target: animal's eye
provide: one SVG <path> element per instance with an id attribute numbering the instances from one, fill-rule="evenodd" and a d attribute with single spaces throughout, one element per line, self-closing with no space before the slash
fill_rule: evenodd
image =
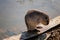
<path id="1" fill-rule="evenodd" d="M 47 19 L 47 17 L 44 18 Z"/>
<path id="2" fill-rule="evenodd" d="M 41 20 L 39 19 L 38 17 L 37 21 Z"/>

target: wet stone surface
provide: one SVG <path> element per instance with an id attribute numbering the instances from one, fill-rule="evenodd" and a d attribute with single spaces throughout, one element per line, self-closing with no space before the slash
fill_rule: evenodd
<path id="1" fill-rule="evenodd" d="M 21 36 L 20 40 L 35 40 L 39 39 L 40 40 L 44 40 L 46 38 L 46 34 L 45 33 L 40 35 L 36 34 L 36 32 L 31 32 L 33 33 L 29 32 L 31 33 L 25 32 L 23 32 Z"/>
<path id="2" fill-rule="evenodd" d="M 49 40 L 60 40 L 60 24 L 51 29 L 40 35 L 37 34 L 37 32 L 29 32 L 31 33 L 27 32 L 23 32 L 21 36 L 20 40 L 44 40 L 48 35 L 45 34 L 47 33 L 52 34 L 46 39 Z"/>
<path id="3" fill-rule="evenodd" d="M 51 34 L 49 38 L 46 39 L 49 40 L 60 40 L 60 23 L 58 26 L 52 29 L 50 29 L 52 30 L 48 32 Z"/>

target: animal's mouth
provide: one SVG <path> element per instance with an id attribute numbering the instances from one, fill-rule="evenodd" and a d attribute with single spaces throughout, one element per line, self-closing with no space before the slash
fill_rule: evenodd
<path id="1" fill-rule="evenodd" d="M 40 29 L 43 27 L 39 26 L 35 28 Z"/>
<path id="2" fill-rule="evenodd" d="M 35 28 L 37 29 L 36 30 L 42 29 L 44 27 L 39 26 Z"/>
<path id="3" fill-rule="evenodd" d="M 37 32 L 40 32 L 40 30 L 38 30 L 43 28 L 41 26 L 37 26 L 39 27 L 36 27 Z"/>

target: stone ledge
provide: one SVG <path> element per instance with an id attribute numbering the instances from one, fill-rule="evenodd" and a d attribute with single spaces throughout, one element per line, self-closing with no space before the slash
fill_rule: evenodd
<path id="1" fill-rule="evenodd" d="M 38 33 L 38 34 L 42 33 L 47 30 L 51 28 L 56 26 L 56 25 L 60 24 L 60 16 L 57 17 L 51 20 L 50 21 L 49 25 L 46 26 L 42 29 L 39 30 L 42 32 Z M 12 36 L 8 38 L 2 39 L 5 40 L 20 40 L 21 34 L 13 36 Z M 50 34 L 49 33 L 47 37 L 49 37 Z"/>

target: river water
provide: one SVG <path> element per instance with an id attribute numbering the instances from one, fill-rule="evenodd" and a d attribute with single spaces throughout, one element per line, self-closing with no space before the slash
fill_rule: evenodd
<path id="1" fill-rule="evenodd" d="M 11 36 L 15 34 L 18 34 L 26 30 L 27 30 L 26 27 L 25 23 L 24 18 L 25 15 L 27 10 L 32 9 L 37 9 L 47 13 L 51 19 L 52 18 L 53 18 L 60 15 L 60 0 L 0 0 L 0 37 L 6 35 L 7 35 Z"/>

